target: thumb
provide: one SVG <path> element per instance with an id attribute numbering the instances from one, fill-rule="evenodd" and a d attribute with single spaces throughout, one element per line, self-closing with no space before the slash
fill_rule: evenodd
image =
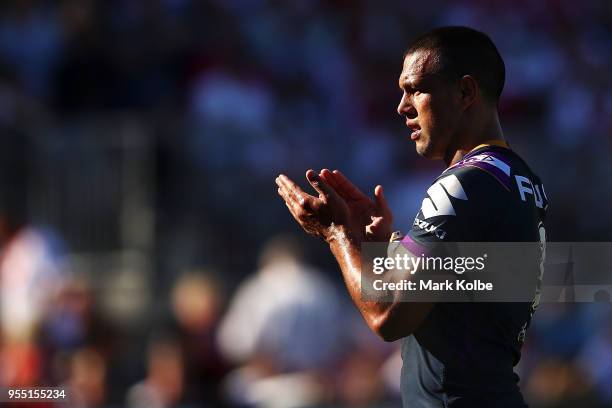
<path id="1" fill-rule="evenodd" d="M 306 172 L 306 177 L 309 182 L 314 189 L 319 193 L 320 198 L 327 198 L 336 192 L 315 172 L 311 169 Z"/>
<path id="2" fill-rule="evenodd" d="M 389 207 L 385 197 L 384 198 L 384 193 L 383 188 L 381 185 L 377 185 L 374 190 L 376 205 L 379 211 L 380 211 L 384 214 L 389 214 L 391 213 L 391 209 Z"/>

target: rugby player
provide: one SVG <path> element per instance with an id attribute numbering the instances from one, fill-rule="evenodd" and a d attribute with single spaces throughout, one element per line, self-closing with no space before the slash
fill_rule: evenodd
<path id="1" fill-rule="evenodd" d="M 293 216 L 306 232 L 324 239 L 338 262 L 349 293 L 369 327 L 387 341 L 403 339 L 401 386 L 403 405 L 409 407 L 526 407 L 518 386 L 518 378 L 513 368 L 520 359 L 520 348 L 538 302 L 526 303 L 466 303 L 379 301 L 366 301 L 361 298 L 361 242 L 399 240 L 405 245 L 444 242 L 499 242 L 506 241 L 537 242 L 545 239 L 544 220 L 547 202 L 543 186 L 539 179 L 505 141 L 498 115 L 498 102 L 505 82 L 505 66 L 500 54 L 488 35 L 466 27 L 442 27 L 417 38 L 407 50 L 399 80 L 402 96 L 397 111 L 405 120 L 418 154 L 428 159 L 443 160 L 447 167 L 426 192 L 420 209 L 409 231 L 403 236 L 392 232 L 392 214 L 385 200 L 382 187 L 376 186 L 373 201 L 338 171 L 306 171 L 306 177 L 319 196 L 309 195 L 282 173 L 276 180 L 278 191 Z"/>

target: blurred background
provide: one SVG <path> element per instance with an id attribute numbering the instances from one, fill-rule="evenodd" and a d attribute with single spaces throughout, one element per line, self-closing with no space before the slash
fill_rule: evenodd
<path id="1" fill-rule="evenodd" d="M 417 157 L 402 119 L 394 112 L 401 96 L 397 83 L 403 52 L 412 38 L 438 25 L 461 24 L 484 30 L 491 36 L 507 63 L 507 81 L 500 108 L 506 138 L 542 178 L 551 203 L 547 228 L 550 241 L 612 241 L 612 76 L 612 3 L 604 0 L 490 1 L 401 1 L 125 0 L 2 0 L 0 8 L 0 386 L 63 386 L 70 390 L 73 407 L 289 407 L 300 406 L 382 407 L 399 405 L 399 344 L 385 344 L 370 333 L 348 300 L 339 273 L 324 244 L 301 233 L 277 195 L 274 179 L 280 171 L 303 182 L 306 168 L 340 169 L 366 192 L 383 183 L 399 229 L 409 229 L 428 184 L 444 167 Z M 544 304 L 537 312 L 518 368 L 524 393 L 532 407 L 612 407 L 612 310 L 608 304 Z"/>

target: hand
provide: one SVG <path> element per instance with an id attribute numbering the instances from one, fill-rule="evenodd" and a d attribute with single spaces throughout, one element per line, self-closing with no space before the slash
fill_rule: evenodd
<path id="1" fill-rule="evenodd" d="M 375 201 L 366 195 L 345 177 L 340 171 L 336 170 L 332 172 L 327 169 L 323 169 L 320 173 L 320 177 L 337 192 L 339 196 L 343 198 L 350 210 L 350 223 L 355 234 L 365 237 L 366 240 L 378 242 L 388 242 L 391 235 L 393 218 L 392 213 L 385 199 L 382 186 L 379 185 L 374 189 Z"/>
<path id="2" fill-rule="evenodd" d="M 317 173 L 309 169 L 306 173 L 306 178 L 319 195 L 316 197 L 306 193 L 288 177 L 282 174 L 277 177 L 276 182 L 278 186 L 278 191 L 292 215 L 304 230 L 308 233 L 322 238 L 328 240 L 331 233 L 330 228 L 333 225 L 348 225 L 350 212 L 346 203 Z"/>

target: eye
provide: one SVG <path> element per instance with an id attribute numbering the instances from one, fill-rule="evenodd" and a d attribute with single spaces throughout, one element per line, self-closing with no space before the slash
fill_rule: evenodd
<path id="1" fill-rule="evenodd" d="M 403 92 L 407 95 L 411 97 L 412 95 L 413 97 L 415 93 L 415 89 L 411 87 L 407 86 L 406 85 L 403 89 Z"/>

